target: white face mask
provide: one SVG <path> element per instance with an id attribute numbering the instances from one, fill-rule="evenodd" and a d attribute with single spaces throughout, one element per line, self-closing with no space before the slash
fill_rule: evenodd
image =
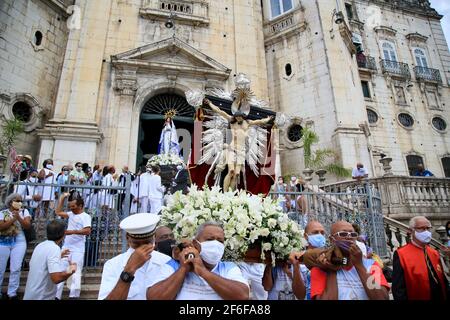
<path id="1" fill-rule="evenodd" d="M 220 262 L 223 256 L 224 252 L 224 244 L 216 240 L 211 240 L 213 241 L 205 241 L 200 243 L 201 247 L 200 256 L 205 262 L 211 265 L 215 265 Z"/>
<path id="2" fill-rule="evenodd" d="M 37 183 L 38 179 L 35 177 L 30 177 L 29 180 L 31 183 Z"/>
<path id="3" fill-rule="evenodd" d="M 179 164 L 176 168 L 178 169 L 176 170 L 181 170 L 184 168 L 180 165 Z"/>
<path id="4" fill-rule="evenodd" d="M 419 232 L 415 231 L 415 235 L 416 239 L 425 244 L 431 243 L 430 242 L 432 238 L 432 234 L 431 232 L 426 230 L 427 231 Z"/>
<path id="5" fill-rule="evenodd" d="M 53 165 L 51 164 L 47 164 L 46 167 L 47 169 L 52 170 L 53 169 Z"/>

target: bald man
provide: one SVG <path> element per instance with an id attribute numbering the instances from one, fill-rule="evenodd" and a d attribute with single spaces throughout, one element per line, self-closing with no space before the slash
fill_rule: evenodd
<path id="1" fill-rule="evenodd" d="M 365 178 L 368 178 L 368 172 L 367 170 L 361 162 L 358 162 L 356 166 L 357 167 L 352 170 L 352 178 L 358 180 L 356 181 L 360 181 Z"/>
<path id="2" fill-rule="evenodd" d="M 311 271 L 311 298 L 319 300 L 388 300 L 388 296 L 389 286 L 380 267 L 374 260 L 363 258 L 362 252 L 356 244 L 356 240 L 358 236 L 351 224 L 345 221 L 338 221 L 331 226 L 331 231 L 330 240 L 332 244 L 340 248 L 343 254 L 347 259 L 347 265 L 336 270 L 330 269 L 326 272 L 317 267 L 313 267 Z M 330 262 L 324 261 L 325 265 Z"/>
<path id="3" fill-rule="evenodd" d="M 305 230 L 305 235 L 304 233 L 305 238 L 308 242 L 307 250 L 308 249 L 324 248 L 326 245 L 325 230 L 323 226 L 320 222 L 316 221 L 311 221 L 306 225 Z"/>

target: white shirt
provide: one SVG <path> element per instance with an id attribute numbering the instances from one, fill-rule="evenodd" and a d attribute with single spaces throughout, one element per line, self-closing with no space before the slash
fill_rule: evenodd
<path id="1" fill-rule="evenodd" d="M 295 296 L 292 287 L 292 281 L 289 277 L 283 270 L 281 267 L 278 266 L 272 269 L 273 285 L 272 289 L 269 292 L 268 296 L 268 300 L 299 300 Z M 308 270 L 305 265 L 300 264 L 299 267 L 301 275 L 306 288 L 306 281 Z M 290 270 L 293 274 L 293 265 L 291 265 Z"/>
<path id="2" fill-rule="evenodd" d="M 85 211 L 80 214 L 75 214 L 71 211 L 67 212 L 69 217 L 67 230 L 81 230 L 87 227 L 91 227 L 91 218 Z M 86 235 L 66 235 L 64 242 L 64 248 L 68 248 L 73 252 L 85 252 L 85 243 Z"/>
<path id="3" fill-rule="evenodd" d="M 185 278 L 182 286 L 176 297 L 176 300 L 223 300 L 205 280 L 192 272 L 189 272 Z M 226 279 L 240 282 L 244 284 L 248 287 L 248 282 L 243 276 L 239 267 L 234 262 L 220 262 L 210 271 Z M 174 273 L 175 271 L 173 267 L 165 263 L 159 271 L 159 274 L 151 279 L 147 283 L 147 287 L 150 287 L 157 283 L 166 279 Z"/>
<path id="4" fill-rule="evenodd" d="M 338 291 L 338 300 L 369 300 L 357 271 L 355 267 L 353 267 L 349 270 L 344 270 L 342 269 L 338 270 L 336 274 Z M 363 259 L 363 264 L 369 274 L 372 265 L 376 262 L 372 259 Z"/>
<path id="5" fill-rule="evenodd" d="M 13 217 L 13 213 L 7 209 L 0 212 L 0 221 L 4 221 L 5 220 L 5 216 L 10 216 L 10 218 Z M 23 219 L 27 217 L 32 217 L 27 209 L 22 209 L 18 212 L 22 219 Z M 23 231 L 22 226 L 19 221 L 16 221 L 15 224 L 17 227 L 19 231 L 19 234 L 23 234 Z"/>
<path id="6" fill-rule="evenodd" d="M 57 285 L 53 283 L 50 277 L 50 273 L 62 272 L 63 270 L 61 263 L 61 248 L 53 241 L 47 240 L 37 245 L 33 252 L 29 265 L 29 271 L 23 300 L 55 300 L 57 289 Z"/>
<path id="7" fill-rule="evenodd" d="M 150 260 L 148 261 L 134 273 L 135 278 L 131 283 L 128 295 L 127 300 L 146 300 L 146 282 L 151 280 L 151 278 L 157 276 L 161 267 L 172 258 L 157 251 L 152 251 Z M 115 287 L 120 278 L 120 275 L 134 250 L 135 249 L 130 248 L 125 252 L 107 261 L 104 266 L 102 276 L 98 299 L 101 300 L 105 299 Z"/>
<path id="8" fill-rule="evenodd" d="M 352 173 L 352 177 L 363 177 L 368 174 L 368 173 L 367 169 L 363 167 L 364 168 L 359 169 L 357 168 L 353 168 Z"/>
<path id="9" fill-rule="evenodd" d="M 161 177 L 158 175 L 154 174 L 149 177 L 149 183 L 148 196 L 151 198 L 162 199 L 164 194 L 164 188 L 161 183 Z"/>

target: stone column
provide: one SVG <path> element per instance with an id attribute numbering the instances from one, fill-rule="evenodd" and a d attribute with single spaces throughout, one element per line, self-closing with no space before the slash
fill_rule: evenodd
<path id="1" fill-rule="evenodd" d="M 53 158 L 57 169 L 65 164 L 80 161 L 94 164 L 95 160 L 97 145 L 103 138 L 103 134 L 99 130 L 96 120 L 99 85 L 103 63 L 104 49 L 110 15 L 111 1 L 98 1 L 77 0 L 74 4 L 80 8 L 81 29 L 71 29 L 69 35 L 53 117 L 38 134 L 41 140 L 41 146 L 38 163 L 42 162 L 46 158 Z"/>

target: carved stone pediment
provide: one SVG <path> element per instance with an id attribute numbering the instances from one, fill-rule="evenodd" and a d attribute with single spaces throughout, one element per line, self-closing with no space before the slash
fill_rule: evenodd
<path id="1" fill-rule="evenodd" d="M 411 33 L 406 35 L 406 38 L 410 41 L 414 43 L 426 43 L 428 37 L 420 34 L 416 32 L 417 33 Z"/>
<path id="2" fill-rule="evenodd" d="M 175 80 L 179 76 L 190 76 L 201 77 L 207 80 L 213 80 L 222 81 L 227 80 L 232 69 L 230 69 L 176 37 L 172 37 L 167 39 L 150 44 L 115 55 L 110 57 L 116 73 L 116 83 L 115 87 L 119 90 L 121 85 L 127 85 L 133 88 L 133 80 L 141 73 L 164 74 L 171 80 Z"/>
<path id="3" fill-rule="evenodd" d="M 378 26 L 374 28 L 375 32 L 380 35 L 387 37 L 395 37 L 397 30 L 394 29 L 390 27 L 386 26 Z"/>

